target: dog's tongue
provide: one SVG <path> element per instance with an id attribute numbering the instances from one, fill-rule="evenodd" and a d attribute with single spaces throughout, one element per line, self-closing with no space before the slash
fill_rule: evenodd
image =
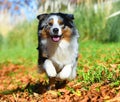
<path id="1" fill-rule="evenodd" d="M 56 42 L 57 42 L 61 39 L 60 38 L 59 36 L 54 36 L 56 37 L 52 37 L 52 40 Z"/>

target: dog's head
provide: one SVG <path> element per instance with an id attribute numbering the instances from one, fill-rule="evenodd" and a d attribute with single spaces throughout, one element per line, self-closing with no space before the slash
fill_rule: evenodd
<path id="1" fill-rule="evenodd" d="M 37 19 L 39 20 L 38 35 L 39 33 L 40 37 L 45 38 L 50 38 L 55 42 L 57 42 L 61 40 L 62 39 L 70 40 L 70 39 L 72 35 L 72 29 L 74 26 L 73 22 L 74 16 L 72 14 L 56 13 L 51 13 L 49 14 L 42 14 L 37 16 Z"/>

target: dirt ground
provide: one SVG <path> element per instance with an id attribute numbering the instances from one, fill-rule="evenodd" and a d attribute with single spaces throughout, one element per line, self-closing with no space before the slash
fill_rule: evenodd
<path id="1" fill-rule="evenodd" d="M 111 86 L 109 81 L 99 83 L 89 84 L 88 85 L 77 81 L 77 79 L 76 79 L 73 81 L 69 82 L 64 86 L 58 89 L 54 89 L 50 90 L 47 89 L 47 81 L 46 83 L 40 75 L 39 74 L 39 78 L 36 74 L 36 68 L 27 68 L 21 65 L 9 64 L 7 65 L 0 65 L 0 102 L 120 102 L 120 86 L 114 87 Z M 26 71 L 29 69 L 29 72 Z"/>

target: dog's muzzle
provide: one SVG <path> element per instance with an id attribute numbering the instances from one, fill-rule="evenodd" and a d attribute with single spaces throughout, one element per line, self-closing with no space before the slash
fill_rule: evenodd
<path id="1" fill-rule="evenodd" d="M 60 35 L 52 35 L 51 38 L 54 42 L 57 42 L 61 40 L 61 36 L 63 35 L 58 36 Z"/>
<path id="2" fill-rule="evenodd" d="M 55 42 L 57 42 L 61 40 L 62 33 L 61 35 L 57 34 L 59 33 L 59 29 L 58 28 L 54 28 L 53 31 L 53 35 L 51 35 L 51 39 Z"/>

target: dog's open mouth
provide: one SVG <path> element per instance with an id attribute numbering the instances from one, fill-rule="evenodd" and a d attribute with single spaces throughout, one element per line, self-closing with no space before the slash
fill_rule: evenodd
<path id="1" fill-rule="evenodd" d="M 50 37 L 52 38 L 51 39 L 55 42 L 56 42 L 60 41 L 61 37 L 62 36 L 55 35 Z"/>

